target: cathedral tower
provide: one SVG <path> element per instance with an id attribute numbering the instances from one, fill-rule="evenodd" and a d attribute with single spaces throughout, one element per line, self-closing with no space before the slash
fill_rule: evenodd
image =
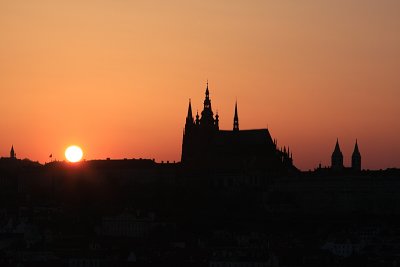
<path id="1" fill-rule="evenodd" d="M 219 130 L 219 116 L 217 112 L 215 119 L 212 109 L 209 88 L 207 83 L 205 94 L 204 105 L 201 115 L 197 112 L 195 119 L 193 117 L 193 113 L 190 99 L 189 102 L 184 131 L 183 136 L 181 161 L 185 163 L 204 160 L 208 155 L 212 149 L 212 141 Z"/>
<path id="2" fill-rule="evenodd" d="M 272 139 L 268 129 L 239 129 L 239 122 L 237 100 L 235 104 L 233 120 L 233 129 L 223 130 L 219 128 L 219 119 L 218 111 L 214 114 L 212 108 L 208 81 L 205 91 L 204 107 L 201 112 L 193 113 L 191 102 L 189 99 L 183 135 L 181 161 L 185 168 L 192 169 L 215 170 L 217 169 L 227 171 L 243 169 L 248 170 L 252 168 L 267 171 L 280 171 L 285 172 L 289 170 L 297 170 L 293 165 L 293 160 L 289 149 L 285 147 L 283 151 L 278 151 L 276 144 Z"/>
<path id="3" fill-rule="evenodd" d="M 185 131 L 190 131 L 192 128 L 194 124 L 194 119 L 192 113 L 191 101 L 189 98 L 189 103 L 188 110 L 187 114 L 185 127 Z"/>
<path id="4" fill-rule="evenodd" d="M 211 105 L 211 100 L 209 96 L 209 92 L 208 83 L 207 81 L 207 85 L 205 94 L 204 107 L 202 112 L 201 113 L 200 124 L 202 127 L 203 128 L 214 128 L 215 122 Z"/>
<path id="5" fill-rule="evenodd" d="M 361 171 L 361 155 L 358 148 L 358 144 L 357 139 L 355 145 L 354 150 L 352 156 L 352 169 L 356 171 Z"/>
<path id="6" fill-rule="evenodd" d="M 13 145 L 12 146 L 10 152 L 10 158 L 15 159 L 16 158 L 16 154 L 14 150 Z"/>
<path id="7" fill-rule="evenodd" d="M 339 143 L 337 138 L 337 140 L 336 145 L 331 157 L 331 168 L 334 170 L 342 170 L 343 168 L 343 155 L 340 149 Z"/>

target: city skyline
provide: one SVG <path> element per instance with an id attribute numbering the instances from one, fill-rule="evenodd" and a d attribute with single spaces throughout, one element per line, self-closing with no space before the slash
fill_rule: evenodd
<path id="1" fill-rule="evenodd" d="M 7 157 L 13 144 L 19 158 L 26 158 L 43 163 L 48 160 L 51 153 L 58 160 L 64 159 L 64 150 L 71 144 L 82 146 L 85 159 L 126 158 L 154 158 L 158 161 L 179 161 L 188 99 L 192 100 L 193 112 L 201 111 L 205 87 L 208 78 L 214 110 L 220 114 L 220 129 L 232 129 L 235 104 L 237 100 L 241 129 L 268 128 L 273 138 L 280 144 L 290 147 L 293 153 L 294 165 L 302 170 L 313 169 L 319 165 L 328 166 L 338 137 L 346 166 L 351 166 L 351 157 L 356 139 L 363 158 L 362 166 L 366 169 L 382 169 L 400 166 L 400 127 L 398 123 L 400 112 L 398 105 L 400 82 L 397 71 L 400 66 L 399 3 L 395 1 L 342 1 L 331 3 L 301 2 L 265 3 L 257 0 L 250 5 L 240 1 L 215 3 L 211 1 L 199 2 L 119 2 L 103 0 L 58 2 L 0 1 L 0 63 L 1 113 L 0 156 Z"/>
<path id="2" fill-rule="evenodd" d="M 213 128 L 216 126 L 217 131 L 221 130 L 226 133 L 230 131 L 236 135 L 241 131 L 245 133 L 254 133 L 266 130 L 269 136 L 265 141 L 269 141 L 268 138 L 273 142 L 275 148 L 277 149 L 278 153 L 283 153 L 281 156 L 291 161 L 290 166 L 293 162 L 293 153 L 290 149 L 290 147 L 283 144 L 278 145 L 276 138 L 271 139 L 268 128 L 262 129 L 240 129 L 238 113 L 237 100 L 235 102 L 233 121 L 233 125 L 232 129 L 219 129 L 219 117 L 218 110 L 215 114 L 215 123 L 211 106 L 211 102 L 207 103 L 206 102 L 211 100 L 208 98 L 209 94 L 208 81 L 207 82 L 205 96 L 206 94 L 206 99 L 204 102 L 204 108 L 209 107 L 211 114 L 207 114 L 211 116 L 212 124 L 217 123 L 211 127 Z M 357 170 L 370 170 L 367 168 L 362 168 L 361 157 L 358 146 L 358 140 L 356 139 L 351 157 L 351 162 L 346 165 L 347 161 L 345 163 L 343 154 L 340 150 L 339 138 L 337 138 L 334 149 L 331 156 L 331 163 L 322 165 L 321 161 L 315 169 L 316 170 L 322 168 L 341 170 L 343 168 L 353 169 L 355 165 L 360 167 L 356 167 Z M 72 163 L 78 162 L 82 160 L 86 161 L 86 159 L 82 157 L 82 151 L 80 147 L 75 145 L 71 145 L 66 148 L 65 153 L 65 159 L 61 161 L 68 161 Z M 205 111 L 193 113 L 192 108 L 191 99 L 189 99 L 189 103 L 184 132 L 184 135 L 187 134 L 188 123 L 198 125 L 203 119 L 204 113 Z M 13 159 L 17 158 L 13 144 L 9 154 L 9 158 Z M 54 154 L 49 154 L 50 162 L 53 162 L 53 155 Z M 181 155 L 181 162 L 183 162 L 184 152 L 183 148 Z M 359 159 L 354 159 L 355 152 L 358 155 Z M 74 150 L 73 154 L 66 152 L 72 149 Z M 338 157 L 337 153 L 339 153 L 340 160 L 334 159 Z M 199 158 L 195 162 L 200 163 Z M 111 159 L 108 156 L 107 159 Z M 55 162 L 59 160 L 55 159 Z M 169 160 L 166 161 L 168 164 Z M 183 144 L 185 143 L 183 139 Z M 77 153 L 81 155 L 76 155 Z M 359 163 L 354 163 L 355 161 Z M 122 158 L 113 158 L 118 159 Z M 175 163 L 174 159 L 173 163 Z"/>

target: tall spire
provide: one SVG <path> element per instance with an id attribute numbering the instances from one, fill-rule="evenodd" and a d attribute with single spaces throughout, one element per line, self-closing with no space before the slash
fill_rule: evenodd
<path id="1" fill-rule="evenodd" d="M 10 158 L 16 158 L 16 156 L 13 146 L 13 144 L 10 151 Z"/>
<path id="2" fill-rule="evenodd" d="M 209 98 L 209 90 L 208 85 L 208 81 L 207 79 L 206 89 L 206 93 L 205 91 L 206 98 Z"/>
<path id="3" fill-rule="evenodd" d="M 336 170 L 340 170 L 343 169 L 343 155 L 340 149 L 339 143 L 337 137 L 337 140 L 334 151 L 333 152 L 331 158 L 331 165 L 332 169 Z"/>
<path id="4" fill-rule="evenodd" d="M 356 140 L 356 141 L 353 153 L 352 154 L 352 169 L 356 171 L 361 171 L 361 155 L 359 151 L 357 139 Z"/>
<path id="5" fill-rule="evenodd" d="M 210 127 L 208 126 L 214 127 L 215 122 L 211 105 L 211 101 L 209 95 L 208 79 L 207 81 L 206 91 L 205 94 L 204 107 L 202 113 L 201 111 L 201 115 L 200 124 L 206 127 Z"/>
<path id="6" fill-rule="evenodd" d="M 194 124 L 194 120 L 192 112 L 191 102 L 190 98 L 189 101 L 188 110 L 187 114 L 185 128 L 185 132 L 187 132 L 191 131 L 192 128 Z"/>
<path id="7" fill-rule="evenodd" d="M 356 138 L 356 141 L 354 149 L 353 154 L 360 154 L 358 146 L 358 142 Z"/>
<path id="8" fill-rule="evenodd" d="M 204 107 L 204 109 L 210 109 L 211 111 L 211 101 L 209 97 L 210 92 L 209 94 L 208 79 L 207 82 L 205 94 Z"/>
<path id="9" fill-rule="evenodd" d="M 234 117 L 233 130 L 235 131 L 239 131 L 239 122 L 237 108 L 237 100 L 235 103 L 235 112 Z"/>
<path id="10" fill-rule="evenodd" d="M 187 119 L 192 119 L 193 120 L 192 110 L 191 103 L 191 99 L 189 99 L 189 103 L 188 110 Z"/>
<path id="11" fill-rule="evenodd" d="M 340 153 L 341 155 L 342 151 L 341 153 L 339 142 L 337 137 L 337 140 L 334 150 L 333 154 L 339 154 Z"/>

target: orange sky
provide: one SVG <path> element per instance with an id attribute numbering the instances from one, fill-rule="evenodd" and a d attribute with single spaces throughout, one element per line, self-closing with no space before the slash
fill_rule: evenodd
<path id="1" fill-rule="evenodd" d="M 50 153 L 57 159 L 64 159 L 63 153 L 68 144 L 79 144 L 84 150 L 86 159 L 110 158 L 154 158 L 158 160 L 179 160 L 184 122 L 189 97 L 195 110 L 202 108 L 206 80 L 209 79 L 213 109 L 219 111 L 221 129 L 232 128 L 234 102 L 237 97 L 241 129 L 269 127 L 272 136 L 278 139 L 278 144 L 291 146 L 294 156 L 294 163 L 304 171 L 320 164 L 328 165 L 337 136 L 344 154 L 345 165 L 349 165 L 354 142 L 358 138 L 364 168 L 400 167 L 400 72 L 400 1 L 306 1 L 229 1 L 193 0 L 181 1 L 71 0 L 65 1 L 43 0 L 0 0 L 0 156 L 7 156 L 13 143 L 18 157 L 46 162 Z"/>

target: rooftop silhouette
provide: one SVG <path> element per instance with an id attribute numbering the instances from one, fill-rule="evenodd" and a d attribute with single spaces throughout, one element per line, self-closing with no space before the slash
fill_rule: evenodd
<path id="1" fill-rule="evenodd" d="M 273 141 L 268 129 L 259 129 L 239 130 L 239 124 L 238 107 L 236 102 L 234 107 L 233 126 L 233 130 L 221 130 L 219 127 L 219 115 L 213 115 L 208 81 L 205 92 L 204 106 L 200 118 L 197 114 L 195 121 L 192 115 L 191 99 L 189 102 L 188 109 L 183 136 L 181 160 L 185 166 L 195 168 L 226 168 L 255 167 L 278 171 L 282 171 L 297 170 L 293 165 L 292 154 L 285 147 L 283 150 L 276 147 L 276 142 Z"/>

